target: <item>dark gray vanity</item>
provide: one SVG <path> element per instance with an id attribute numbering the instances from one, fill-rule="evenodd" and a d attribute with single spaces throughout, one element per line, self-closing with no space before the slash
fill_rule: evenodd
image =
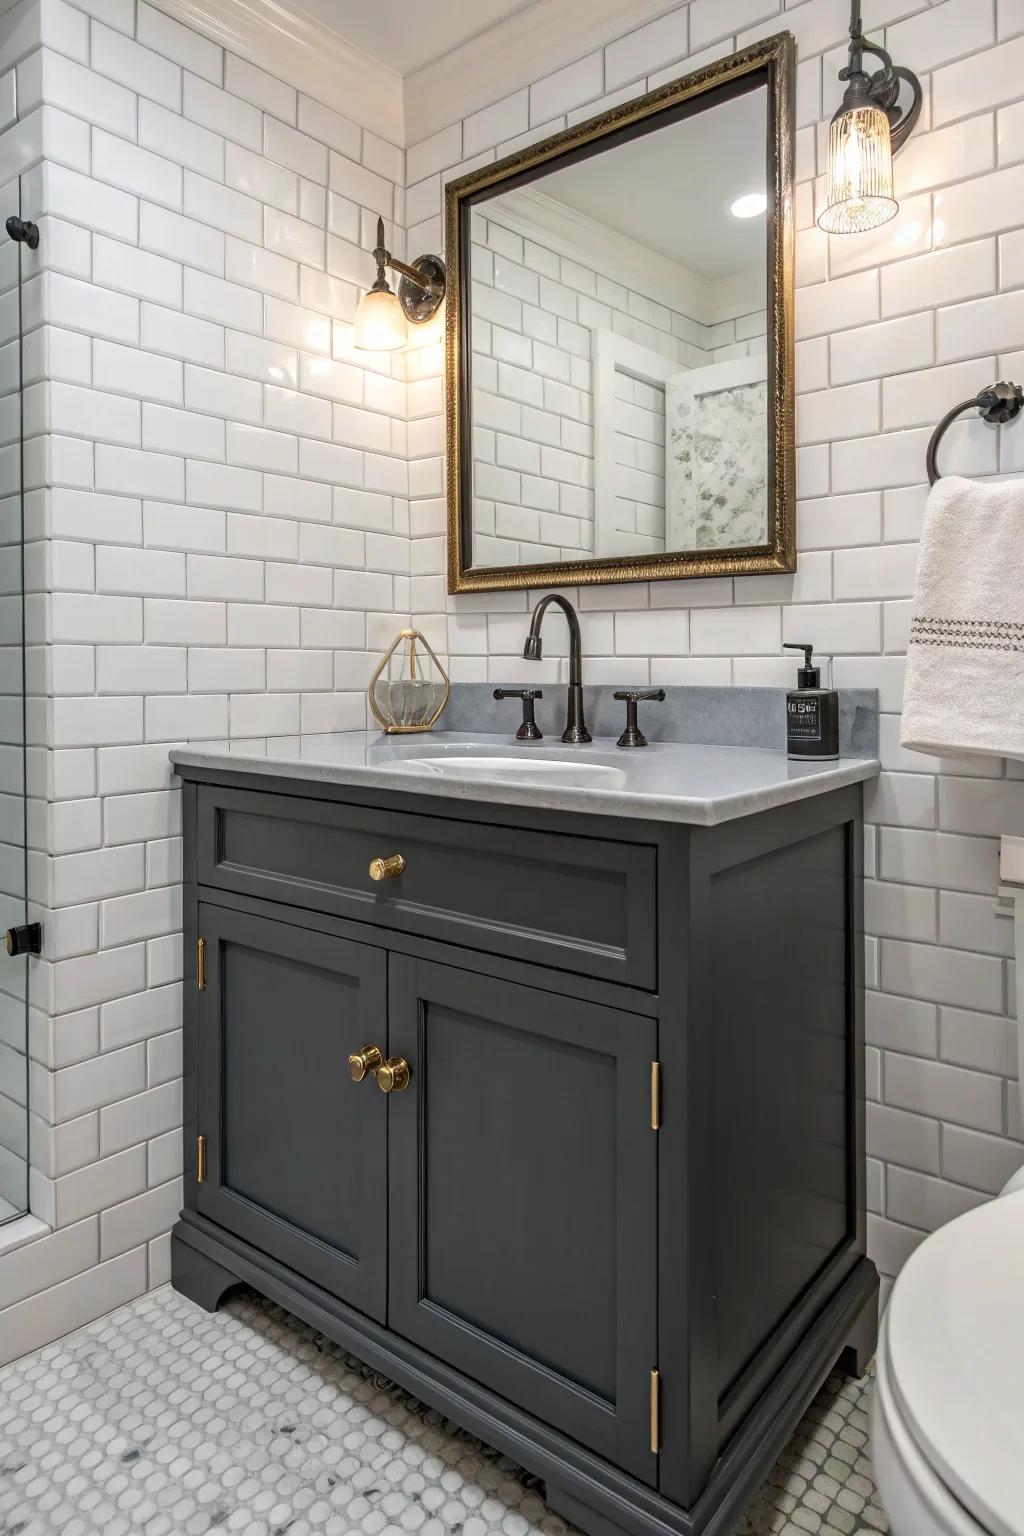
<path id="1" fill-rule="evenodd" d="M 582 748 L 514 743 L 509 735 L 471 740 L 456 733 L 389 741 L 360 733 L 312 741 L 270 757 L 176 751 L 185 801 L 185 1208 L 173 1234 L 173 1284 L 208 1309 L 239 1281 L 248 1282 L 545 1479 L 549 1505 L 593 1535 L 727 1532 L 826 1373 L 847 1349 L 858 1370 L 873 1352 L 878 1279 L 864 1252 L 861 874 L 862 781 L 878 771 L 874 759 L 846 757 L 821 769 L 786 764 L 782 752 L 663 742 L 618 755 L 610 739 Z"/>

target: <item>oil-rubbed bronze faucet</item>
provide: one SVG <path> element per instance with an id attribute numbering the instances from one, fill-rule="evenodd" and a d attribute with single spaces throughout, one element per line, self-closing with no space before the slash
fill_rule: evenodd
<path id="1" fill-rule="evenodd" d="M 570 637 L 569 680 L 567 695 L 567 720 L 561 739 L 565 744 L 584 744 L 593 741 L 584 720 L 582 676 L 581 634 L 578 616 L 572 604 L 561 595 L 552 593 L 542 598 L 533 611 L 529 633 L 523 651 L 524 659 L 539 661 L 542 657 L 541 626 L 544 614 L 549 605 L 553 603 L 560 607 L 564 613 L 568 624 Z"/>

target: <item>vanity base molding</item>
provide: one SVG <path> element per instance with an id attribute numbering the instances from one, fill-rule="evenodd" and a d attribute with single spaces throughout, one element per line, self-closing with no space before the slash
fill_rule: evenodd
<path id="1" fill-rule="evenodd" d="M 185 1210 L 172 1231 L 173 1286 L 206 1311 L 214 1311 L 235 1286 L 248 1284 L 361 1360 L 544 1480 L 548 1507 L 591 1536 L 730 1536 L 748 1501 L 766 1477 L 804 1411 L 833 1367 L 859 1371 L 873 1355 L 878 1326 L 878 1278 L 873 1263 L 862 1257 L 830 1299 L 726 1447 L 693 1509 L 685 1510 L 393 1332 L 349 1308 L 322 1289 L 197 1214 Z"/>

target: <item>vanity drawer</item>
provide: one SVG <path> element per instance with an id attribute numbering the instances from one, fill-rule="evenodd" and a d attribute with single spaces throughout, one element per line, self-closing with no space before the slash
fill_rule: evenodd
<path id="1" fill-rule="evenodd" d="M 656 848 L 629 842 L 527 830 L 431 815 L 386 811 L 262 792 L 202 786 L 198 794 L 197 879 L 204 886 L 258 897 L 651 990 L 656 987 Z M 369 875 L 370 861 L 399 853 L 406 863 L 400 876 L 376 882 Z"/>

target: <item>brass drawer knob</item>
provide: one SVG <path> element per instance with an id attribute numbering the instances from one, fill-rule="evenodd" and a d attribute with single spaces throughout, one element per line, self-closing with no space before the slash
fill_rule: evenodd
<path id="1" fill-rule="evenodd" d="M 360 1082 L 368 1075 L 375 1074 L 381 1066 L 383 1061 L 382 1053 L 375 1045 L 367 1044 L 357 1053 L 351 1054 L 348 1059 L 349 1075 L 354 1082 Z"/>
<path id="2" fill-rule="evenodd" d="M 400 854 L 394 854 L 385 858 L 374 858 L 369 864 L 369 876 L 375 881 L 381 881 L 397 877 L 402 874 L 405 868 L 405 858 Z"/>
<path id="3" fill-rule="evenodd" d="M 377 1071 L 376 1075 L 377 1085 L 383 1093 L 401 1092 L 409 1085 L 411 1074 L 408 1063 L 402 1057 L 391 1057 Z"/>

